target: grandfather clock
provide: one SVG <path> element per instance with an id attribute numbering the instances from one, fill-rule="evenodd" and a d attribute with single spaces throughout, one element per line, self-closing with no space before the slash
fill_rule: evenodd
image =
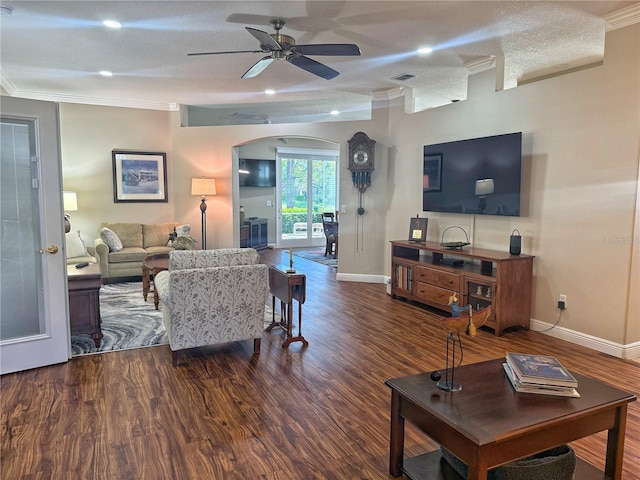
<path id="1" fill-rule="evenodd" d="M 356 212 L 360 215 L 364 215 L 364 209 L 362 206 L 362 196 L 364 192 L 371 184 L 371 173 L 374 169 L 375 140 L 370 139 L 364 132 L 358 132 L 348 141 L 349 147 L 349 169 L 352 174 L 352 180 L 354 185 L 359 191 L 359 207 Z"/>

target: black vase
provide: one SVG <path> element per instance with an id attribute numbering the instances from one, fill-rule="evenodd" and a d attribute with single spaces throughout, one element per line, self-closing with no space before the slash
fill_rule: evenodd
<path id="1" fill-rule="evenodd" d="M 509 252 L 511 255 L 520 255 L 521 251 L 521 237 L 519 234 L 519 230 L 517 235 L 515 233 L 517 230 L 514 230 L 511 235 L 510 237 L 510 241 Z"/>

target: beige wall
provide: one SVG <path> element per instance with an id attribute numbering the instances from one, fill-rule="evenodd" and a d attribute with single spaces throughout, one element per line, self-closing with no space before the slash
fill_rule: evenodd
<path id="1" fill-rule="evenodd" d="M 418 212 L 430 218 L 428 238 L 439 241 L 444 227 L 457 224 L 469 231 L 474 245 L 506 251 L 509 233 L 517 227 L 524 236 L 523 252 L 535 255 L 533 319 L 551 325 L 556 319 L 555 303 L 560 292 L 569 296 L 559 329 L 568 340 L 594 339 L 590 344 L 601 351 L 620 351 L 622 346 L 640 350 L 638 199 L 640 102 L 640 26 L 636 25 L 607 33 L 605 65 L 496 93 L 493 71 L 471 76 L 468 100 L 412 115 L 404 114 L 402 99 L 376 103 L 372 121 L 362 122 L 182 128 L 178 112 L 170 113 L 64 104 L 61 108 L 64 189 L 77 190 L 81 210 L 72 215 L 72 227 L 93 233 L 102 220 L 177 221 L 191 223 L 193 236 L 200 237 L 200 212 L 197 198 L 190 196 L 190 178 L 203 175 L 216 178 L 218 194 L 208 200 L 208 248 L 237 245 L 239 193 L 232 166 L 239 146 L 270 137 L 299 136 L 326 140 L 340 144 L 340 203 L 348 205 L 348 213 L 341 215 L 340 278 L 379 279 L 390 273 L 389 240 L 407 237 L 409 218 Z M 422 147 L 426 144 L 517 131 L 523 131 L 525 217 L 509 218 L 421 213 L 421 177 Z M 113 204 L 110 151 L 114 148 L 148 149 L 168 151 L 169 204 Z M 358 193 L 352 185 L 346 159 L 348 138 L 361 130 L 377 141 L 373 184 L 364 195 L 365 216 L 357 217 Z"/>

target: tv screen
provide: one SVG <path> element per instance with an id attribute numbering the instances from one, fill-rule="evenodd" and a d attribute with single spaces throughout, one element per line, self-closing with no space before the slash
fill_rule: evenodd
<path id="1" fill-rule="evenodd" d="M 246 159 L 239 159 L 239 183 L 241 187 L 276 187 L 276 160 Z"/>
<path id="2" fill-rule="evenodd" d="M 521 182 L 522 132 L 456 141 L 424 146 L 423 169 L 423 211 L 513 216 L 520 216 Z"/>

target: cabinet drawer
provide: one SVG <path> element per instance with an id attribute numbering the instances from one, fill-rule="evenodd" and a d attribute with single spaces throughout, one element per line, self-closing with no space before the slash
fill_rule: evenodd
<path id="1" fill-rule="evenodd" d="M 416 284 L 416 296 L 430 303 L 439 305 L 448 310 L 449 297 L 454 293 L 454 290 L 446 289 L 419 282 Z"/>
<path id="2" fill-rule="evenodd" d="M 458 292 L 461 292 L 460 285 L 461 278 L 459 275 L 447 272 L 421 267 L 416 268 L 417 281 Z"/>

